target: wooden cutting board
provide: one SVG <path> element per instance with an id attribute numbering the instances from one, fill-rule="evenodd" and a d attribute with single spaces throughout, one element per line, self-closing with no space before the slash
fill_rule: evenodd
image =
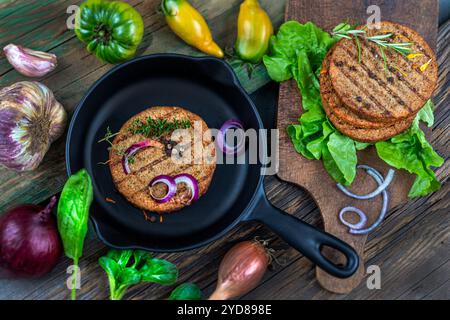
<path id="1" fill-rule="evenodd" d="M 360 256 L 360 267 L 355 275 L 347 279 L 338 279 L 329 275 L 320 269 L 316 268 L 316 275 L 319 282 L 325 289 L 337 293 L 348 293 L 360 283 L 365 274 L 364 257 L 364 248 L 367 236 L 356 235 L 350 235 L 347 228 L 340 223 L 338 216 L 340 209 L 346 206 L 355 206 L 363 210 L 368 216 L 370 225 L 377 217 L 381 207 L 381 197 L 363 201 L 354 200 L 344 195 L 337 188 L 335 183 L 324 169 L 321 161 L 310 161 L 296 153 L 285 129 L 290 124 L 296 123 L 301 113 L 301 97 L 296 83 L 293 80 L 280 84 L 277 125 L 280 130 L 280 159 L 278 176 L 283 180 L 293 183 L 306 189 L 312 195 L 320 210 L 323 218 L 325 230 L 352 245 Z M 328 32 L 341 22 L 366 24 L 369 16 L 366 11 L 369 5 L 378 5 L 381 10 L 381 19 L 406 25 L 418 31 L 428 42 L 432 48 L 436 49 L 438 21 L 438 0 L 374 0 L 370 1 L 356 0 L 288 0 L 285 15 L 286 20 L 296 20 L 302 23 L 311 21 Z M 389 209 L 407 201 L 407 195 L 414 180 L 414 176 L 402 171 L 397 171 L 394 180 L 389 188 L 390 198 Z M 367 164 L 375 168 L 385 176 L 389 168 L 376 154 L 374 147 L 358 153 L 358 164 Z M 364 173 L 359 170 L 351 189 L 355 192 L 361 194 L 374 190 L 376 184 Z M 333 261 L 339 261 L 340 257 L 331 252 L 326 253 Z"/>

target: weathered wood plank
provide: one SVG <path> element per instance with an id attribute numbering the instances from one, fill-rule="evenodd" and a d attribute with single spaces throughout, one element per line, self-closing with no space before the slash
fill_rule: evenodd
<path id="1" fill-rule="evenodd" d="M 36 8 L 24 1 L 18 1 L 14 4 L 18 11 L 6 17 L 9 25 L 20 24 L 24 18 L 20 14 L 25 11 L 28 20 L 33 21 L 34 28 L 26 29 L 30 32 L 18 36 L 17 43 L 25 44 L 40 50 L 49 50 L 60 57 L 57 70 L 40 80 L 55 92 L 55 96 L 69 111 L 73 110 L 83 95 L 95 81 L 112 67 L 103 63 L 87 52 L 84 46 L 66 27 L 66 9 L 69 3 L 82 3 L 78 0 L 74 2 L 66 1 L 53 1 L 50 11 Z M 3 195 L 0 199 L 0 212 L 4 212 L 7 208 L 20 203 L 39 203 L 61 190 L 66 177 L 64 165 L 63 137 L 51 147 L 41 166 L 34 172 L 16 173 L 0 167 L 0 191 Z M 192 55 L 203 55 L 185 44 L 172 33 L 165 24 L 163 16 L 156 13 L 160 0 L 128 1 L 136 6 L 137 10 L 142 14 L 146 28 L 144 38 L 138 55 L 165 52 L 174 52 Z M 205 2 L 197 0 L 192 2 L 206 17 L 217 40 L 224 48 L 233 46 L 234 42 L 239 0 L 224 1 L 216 0 Z M 251 93 L 269 81 L 264 68 L 260 66 L 255 70 L 251 79 L 247 76 L 247 71 L 239 64 L 233 63 L 232 65 L 246 90 Z M 9 67 L 4 56 L 0 56 L 0 88 L 18 81 L 27 79 Z M 284 1 L 271 2 L 270 0 L 264 0 L 260 3 L 266 8 L 276 27 L 283 21 Z M 6 40 L 0 36 L 0 43 L 4 44 L 14 39 L 14 28 L 0 26 L 0 34 L 7 34 Z M 47 23 L 41 25 L 38 19 L 44 19 Z"/>

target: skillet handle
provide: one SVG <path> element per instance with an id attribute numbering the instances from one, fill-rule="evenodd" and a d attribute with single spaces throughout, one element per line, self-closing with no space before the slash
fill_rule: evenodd
<path id="1" fill-rule="evenodd" d="M 357 271 L 359 263 L 359 258 L 355 250 L 348 244 L 328 233 L 322 231 L 304 222 L 299 219 L 280 210 L 271 205 L 263 192 L 249 219 L 259 221 L 266 225 L 274 232 L 280 236 L 283 240 L 303 254 L 323 270 L 336 277 L 343 278 L 348 278 Z M 345 266 L 338 266 L 326 258 L 321 252 L 322 246 L 328 246 L 340 252 L 345 255 L 347 261 Z"/>

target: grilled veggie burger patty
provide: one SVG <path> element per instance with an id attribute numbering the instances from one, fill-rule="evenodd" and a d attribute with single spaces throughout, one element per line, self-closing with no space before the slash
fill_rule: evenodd
<path id="1" fill-rule="evenodd" d="M 156 186 L 150 189 L 149 184 L 156 177 L 162 175 L 175 176 L 179 174 L 191 174 L 198 182 L 199 196 L 204 195 L 209 187 L 216 167 L 215 148 L 211 148 L 212 139 L 207 125 L 201 117 L 189 111 L 179 107 L 152 107 L 129 119 L 122 127 L 112 143 L 109 165 L 113 180 L 118 191 L 130 202 L 137 207 L 146 210 L 156 212 L 169 212 L 181 209 L 187 205 L 186 199 L 189 199 L 189 189 L 182 184 L 177 185 L 177 194 L 166 203 L 157 203 L 152 196 L 156 193 L 164 194 L 165 190 Z M 149 135 L 145 130 L 136 130 L 136 123 L 148 123 L 154 121 L 166 121 L 166 123 L 190 123 L 190 127 L 183 130 L 192 138 L 190 142 L 186 143 L 185 137 L 173 137 L 171 132 L 166 132 L 161 136 Z M 130 173 L 126 173 L 123 166 L 124 150 L 149 138 L 153 145 L 137 152 L 129 163 Z M 202 142 L 204 153 L 199 157 L 198 152 L 194 153 L 194 138 L 203 137 Z M 188 162 L 181 159 L 185 159 L 189 152 L 192 159 Z M 207 154 L 207 158 L 202 156 Z"/>
<path id="2" fill-rule="evenodd" d="M 342 133 L 357 141 L 372 143 L 382 140 L 386 140 L 408 129 L 414 120 L 415 114 L 411 117 L 406 119 L 390 123 L 370 121 L 366 119 L 362 118 L 346 107 L 336 94 L 330 80 L 329 73 L 329 66 L 330 58 L 334 48 L 328 51 L 326 58 L 323 62 L 320 77 L 320 86 L 322 103 L 324 110 L 332 124 Z"/>
<path id="3" fill-rule="evenodd" d="M 337 95 L 347 108 L 361 117 L 370 121 L 391 123 L 395 121 L 409 118 L 417 113 L 431 96 L 437 84 L 437 63 L 436 56 L 423 38 L 416 32 L 404 26 L 389 22 L 381 22 L 381 29 L 367 29 L 367 35 L 372 36 L 390 33 L 394 35 L 388 40 L 395 42 L 412 42 L 411 48 L 414 55 L 406 56 L 392 50 L 385 49 L 386 60 L 386 66 L 379 46 L 371 41 L 361 41 L 361 62 L 358 61 L 358 47 L 354 40 L 346 39 L 339 41 L 331 55 L 329 71 L 331 82 Z"/>

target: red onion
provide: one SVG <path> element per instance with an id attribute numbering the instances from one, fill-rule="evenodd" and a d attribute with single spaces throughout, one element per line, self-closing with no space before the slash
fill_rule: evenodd
<path id="1" fill-rule="evenodd" d="M 51 212 L 56 203 L 56 197 L 53 197 L 50 202 L 45 208 L 37 205 L 21 205 L 11 210 L 0 218 L 0 272 L 9 276 L 28 277 L 38 277 L 46 274 L 52 270 L 58 261 L 62 251 L 60 239 L 57 229 L 56 222 Z"/>
<path id="2" fill-rule="evenodd" d="M 367 221 L 367 217 L 366 215 L 363 211 L 358 208 L 350 206 L 349 206 L 342 209 L 339 214 L 339 218 L 342 223 L 347 226 L 351 229 L 360 229 L 365 226 L 365 225 Z M 344 216 L 345 212 L 352 212 L 356 213 L 359 217 L 359 221 L 355 223 L 351 223 L 346 220 Z"/>
<path id="3" fill-rule="evenodd" d="M 354 198 L 354 199 L 363 200 L 374 198 L 387 188 L 393 180 L 395 172 L 393 169 L 389 169 L 388 174 L 387 172 L 386 178 L 383 179 L 383 183 L 378 186 L 375 190 L 365 195 L 358 195 L 353 193 L 346 189 L 343 185 L 337 183 L 337 187 L 348 196 Z M 375 170 L 371 167 L 363 165 L 360 165 L 356 168 L 365 169 L 366 171 L 371 170 Z"/>
<path id="4" fill-rule="evenodd" d="M 131 171 L 129 167 L 129 158 L 137 152 L 143 149 L 150 147 L 164 147 L 160 142 L 148 139 L 134 144 L 128 148 L 125 152 L 125 154 L 122 159 L 122 166 L 124 171 L 127 175 L 131 173 Z"/>
<path id="5" fill-rule="evenodd" d="M 244 150 L 245 141 L 243 131 L 244 127 L 241 121 L 233 119 L 230 119 L 223 124 L 218 134 L 216 139 L 218 146 L 222 151 L 223 153 L 230 154 L 239 154 Z M 238 129 L 238 137 L 240 138 L 236 146 L 229 146 L 225 140 L 227 131 L 231 129 Z"/>
<path id="6" fill-rule="evenodd" d="M 230 249 L 223 259 L 220 265 L 219 270 L 217 287 L 213 294 L 209 298 L 209 300 L 225 300 L 239 297 L 249 292 L 257 286 L 261 280 L 271 260 L 270 256 L 263 244 L 257 241 L 244 241 L 236 245 Z"/>
<path id="7" fill-rule="evenodd" d="M 191 197 L 188 201 L 188 203 L 198 200 L 199 196 L 199 189 L 198 182 L 196 178 L 189 174 L 183 173 L 185 174 L 180 174 L 175 176 L 174 178 L 175 182 L 178 186 L 179 183 L 185 183 L 188 188 L 189 188 L 191 193 Z"/>
<path id="8" fill-rule="evenodd" d="M 167 175 L 162 175 L 155 177 L 150 183 L 150 187 L 154 187 L 157 184 L 162 183 L 166 185 L 168 189 L 166 195 L 162 197 L 157 197 L 152 194 L 151 195 L 154 200 L 159 203 L 165 203 L 169 201 L 176 193 L 177 188 L 175 180 L 171 177 Z"/>
<path id="9" fill-rule="evenodd" d="M 382 207 L 378 217 L 376 221 L 370 226 L 364 229 L 350 229 L 349 233 L 354 234 L 366 234 L 372 231 L 379 226 L 384 219 L 385 216 L 387 212 L 389 200 L 388 192 L 385 190 L 382 191 L 383 200 Z M 372 176 L 379 185 L 382 185 L 383 181 L 383 177 L 379 172 L 372 168 L 368 167 L 366 170 L 369 175 Z"/>
<path id="10" fill-rule="evenodd" d="M 393 170 L 390 170 L 385 181 L 380 172 L 369 166 L 365 165 L 361 165 L 357 167 L 363 169 L 378 183 L 378 188 L 373 192 L 371 194 L 377 193 L 379 189 L 383 198 L 382 208 L 376 221 L 370 226 L 364 229 L 363 228 L 367 221 L 367 217 L 365 213 L 361 210 L 355 207 L 351 207 L 351 206 L 341 209 L 339 216 L 340 222 L 349 227 L 349 232 L 352 234 L 366 234 L 372 231 L 379 226 L 384 219 L 388 209 L 389 197 L 386 189 L 389 185 L 392 180 L 393 176 Z M 353 224 L 345 220 L 344 215 L 347 212 L 354 212 L 358 214 L 360 219 L 357 223 Z M 345 194 L 353 198 L 361 200 L 362 199 L 367 199 L 347 191 Z M 389 180 L 389 184 L 385 182 Z M 374 196 L 370 197 L 373 198 Z"/>

